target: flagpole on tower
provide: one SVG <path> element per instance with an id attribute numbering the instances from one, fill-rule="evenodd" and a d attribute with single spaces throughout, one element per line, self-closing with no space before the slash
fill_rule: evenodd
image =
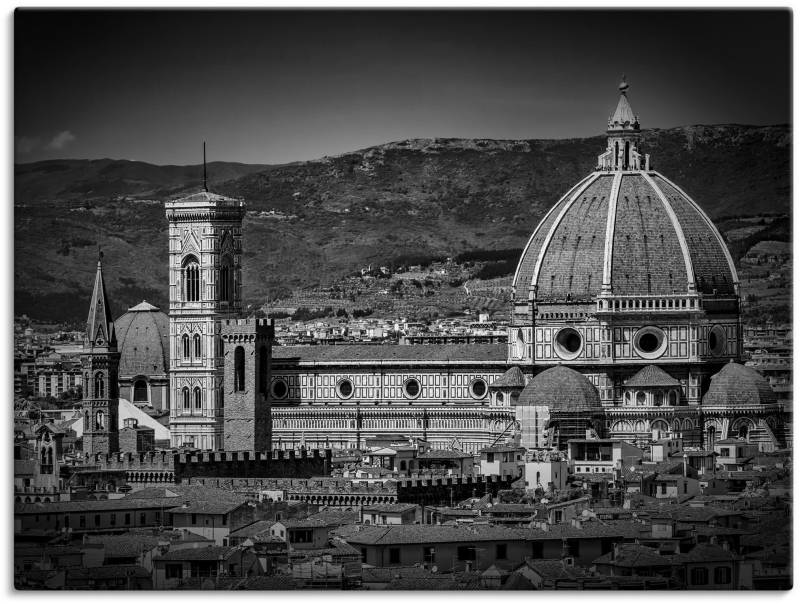
<path id="1" fill-rule="evenodd" d="M 206 157 L 206 143 L 204 140 L 203 145 L 203 183 L 204 191 L 208 193 L 207 180 Z"/>

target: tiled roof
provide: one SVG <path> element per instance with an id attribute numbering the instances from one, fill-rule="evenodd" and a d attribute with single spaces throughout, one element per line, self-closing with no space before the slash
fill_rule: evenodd
<path id="1" fill-rule="evenodd" d="M 671 557 L 675 562 L 680 564 L 696 562 L 731 561 L 740 559 L 739 557 L 728 550 L 716 545 L 710 544 L 699 544 L 687 553 L 677 554 Z"/>
<path id="2" fill-rule="evenodd" d="M 302 519 L 298 518 L 289 519 L 281 522 L 288 528 L 319 527 L 327 527 L 340 526 L 358 521 L 358 513 L 353 511 L 339 510 L 325 510 Z"/>
<path id="3" fill-rule="evenodd" d="M 79 568 L 71 568 L 67 570 L 66 581 L 72 581 L 84 578 L 98 580 L 120 578 L 148 578 L 152 575 L 146 568 L 136 565 L 106 565 L 102 566 Z"/>
<path id="4" fill-rule="evenodd" d="M 380 362 L 413 362 L 417 363 L 434 362 L 473 362 L 477 363 L 490 362 L 505 363 L 507 358 L 507 344 L 397 345 L 355 345 L 315 346 L 275 346 L 272 351 L 272 358 L 277 362 L 285 360 L 297 360 L 303 362 L 347 363 L 354 361 L 382 363 Z"/>
<path id="5" fill-rule="evenodd" d="M 525 384 L 525 377 L 521 370 L 518 366 L 514 366 L 509 369 L 499 378 L 490 384 L 489 388 L 524 388 Z"/>
<path id="6" fill-rule="evenodd" d="M 226 514 L 246 504 L 243 498 L 237 501 L 225 500 L 198 500 L 190 501 L 188 505 L 184 504 L 173 507 L 167 510 L 173 514 Z"/>
<path id="7" fill-rule="evenodd" d="M 545 580 L 550 580 L 570 578 L 574 578 L 578 576 L 583 576 L 587 573 L 583 568 L 566 565 L 564 561 L 560 559 L 533 559 L 527 558 L 525 564 Z"/>
<path id="8" fill-rule="evenodd" d="M 158 536 L 128 533 L 121 535 L 91 535 L 86 537 L 86 544 L 103 544 L 105 558 L 136 557 L 142 553 L 155 549 L 162 540 Z"/>
<path id="9" fill-rule="evenodd" d="M 681 385 L 679 381 L 668 374 L 662 369 L 654 365 L 647 365 L 630 378 L 623 384 L 627 387 L 672 387 Z"/>
<path id="10" fill-rule="evenodd" d="M 593 564 L 609 564 L 615 566 L 627 568 L 634 568 L 660 566 L 670 566 L 672 562 L 670 558 L 659 554 L 652 548 L 638 544 L 618 544 L 616 552 L 607 553 L 593 560 Z"/>
<path id="11" fill-rule="evenodd" d="M 716 374 L 712 376 L 710 386 L 702 401 L 702 407 L 715 406 L 753 406 L 776 403 L 778 398 L 765 378 L 752 368 L 732 362 L 727 364 Z"/>
<path id="12" fill-rule="evenodd" d="M 551 413 L 556 412 L 576 412 L 602 409 L 598 391 L 586 376 L 570 368 L 560 365 L 545 370 L 534 377 L 523 390 L 517 402 L 518 406 L 544 406 L 549 408 Z"/>
<path id="13" fill-rule="evenodd" d="M 15 504 L 14 514 L 42 514 L 53 513 L 106 511 L 168 507 L 174 504 L 174 500 L 132 500 L 125 498 L 120 499 L 64 501 L 60 502 L 46 503 Z"/>
<path id="14" fill-rule="evenodd" d="M 383 504 L 363 505 L 361 509 L 365 512 L 399 513 L 401 513 L 416 509 L 417 505 L 408 503 L 398 503 L 394 504 Z"/>
<path id="15" fill-rule="evenodd" d="M 238 550 L 238 548 L 223 546 L 209 546 L 211 547 L 188 548 L 169 551 L 154 559 L 169 561 L 197 561 L 226 559 L 232 554 Z"/>
<path id="16" fill-rule="evenodd" d="M 533 287 L 539 302 L 594 299 L 602 290 L 605 261 L 610 261 L 611 290 L 617 295 L 671 295 L 688 291 L 686 261 L 693 267 L 697 291 L 710 295 L 733 295 L 735 278 L 724 244 L 708 216 L 669 181 L 659 174 L 625 173 L 621 178 L 615 201 L 616 219 L 610 232 L 611 242 L 606 242 L 608 217 L 615 178 L 614 173 L 595 173 L 572 189 L 543 219 L 523 252 L 513 281 L 517 300 L 526 300 Z"/>
<path id="17" fill-rule="evenodd" d="M 275 522 L 271 521 L 260 520 L 231 532 L 230 537 L 252 538 L 268 532 Z"/>
<path id="18" fill-rule="evenodd" d="M 417 455 L 417 459 L 461 459 L 472 458 L 473 454 L 453 449 L 435 449 L 433 450 L 429 450 L 423 453 Z"/>
<path id="19" fill-rule="evenodd" d="M 362 581 L 366 583 L 387 583 L 398 578 L 427 578 L 437 576 L 428 569 L 417 566 L 409 567 L 364 567 L 362 570 Z"/>
<path id="20" fill-rule="evenodd" d="M 120 352 L 119 375 L 131 377 L 141 375 L 166 375 L 169 364 L 169 317 L 157 308 L 144 302 L 130 309 L 115 321 L 118 339 L 118 348 Z"/>

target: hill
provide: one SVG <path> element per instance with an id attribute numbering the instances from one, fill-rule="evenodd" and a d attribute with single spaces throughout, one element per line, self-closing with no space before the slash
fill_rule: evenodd
<path id="1" fill-rule="evenodd" d="M 362 265 L 392 263 L 400 257 L 445 257 L 472 250 L 521 248 L 543 214 L 574 183 L 594 167 L 596 156 L 604 149 L 605 138 L 501 141 L 474 139 L 418 139 L 395 142 L 322 159 L 279 166 L 255 166 L 217 162 L 209 165 L 210 189 L 245 198 L 249 210 L 245 221 L 245 294 L 248 304 L 285 297 L 297 289 L 328 285 Z M 83 319 L 87 308 L 98 241 L 104 249 L 110 294 L 117 315 L 143 298 L 166 308 L 167 225 L 160 200 L 198 189 L 201 168 L 197 166 L 155 166 L 141 162 L 64 160 L 15 166 L 15 312 L 55 320 Z M 645 131 L 644 148 L 651 154 L 653 166 L 683 187 L 715 220 L 746 214 L 790 212 L 791 129 L 787 126 L 763 127 L 720 125 Z"/>

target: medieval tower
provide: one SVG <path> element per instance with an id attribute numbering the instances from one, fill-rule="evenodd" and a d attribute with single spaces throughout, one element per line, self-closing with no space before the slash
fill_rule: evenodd
<path id="1" fill-rule="evenodd" d="M 226 396 L 226 405 L 224 413 L 224 450 L 264 451 L 271 450 L 271 411 L 268 399 L 272 339 L 274 335 L 274 326 L 263 319 L 234 319 L 223 321 L 221 335 L 226 353 L 224 361 L 225 370 L 224 389 Z"/>
<path id="2" fill-rule="evenodd" d="M 89 455 L 114 453 L 119 450 L 118 441 L 118 370 L 120 354 L 117 349 L 117 339 L 104 283 L 101 260 L 98 260 L 96 275 L 81 357 L 83 376 L 83 451 Z"/>

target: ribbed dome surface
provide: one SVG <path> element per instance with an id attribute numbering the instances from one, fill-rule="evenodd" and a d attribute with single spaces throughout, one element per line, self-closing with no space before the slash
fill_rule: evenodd
<path id="1" fill-rule="evenodd" d="M 664 177 L 654 171 L 597 171 L 585 178 L 557 203 L 536 228 L 523 253 L 514 278 L 516 300 L 526 300 L 531 287 L 536 287 L 536 298 L 540 301 L 592 300 L 601 292 L 605 281 L 614 295 L 666 295 L 691 293 L 692 289 L 705 295 L 733 296 L 738 278 L 723 239 L 704 212 L 684 193 Z"/>
<path id="2" fill-rule="evenodd" d="M 702 406 L 722 406 L 733 407 L 777 403 L 777 397 L 765 378 L 752 368 L 736 363 L 731 362 L 711 378 L 711 383 L 708 391 L 703 398 Z"/>
<path id="3" fill-rule="evenodd" d="M 557 366 L 546 370 L 534 377 L 522 391 L 516 405 L 544 406 L 548 407 L 551 413 L 555 411 L 570 412 L 590 411 L 602 409 L 598 391 L 594 386 L 583 374 L 564 366 Z"/>
<path id="4" fill-rule="evenodd" d="M 169 364 L 169 347 L 168 343 L 169 327 L 168 316 L 156 307 L 143 301 L 115 321 L 118 340 L 118 348 L 121 354 L 120 358 L 119 373 L 120 377 L 133 377 L 139 375 L 166 375 Z"/>

